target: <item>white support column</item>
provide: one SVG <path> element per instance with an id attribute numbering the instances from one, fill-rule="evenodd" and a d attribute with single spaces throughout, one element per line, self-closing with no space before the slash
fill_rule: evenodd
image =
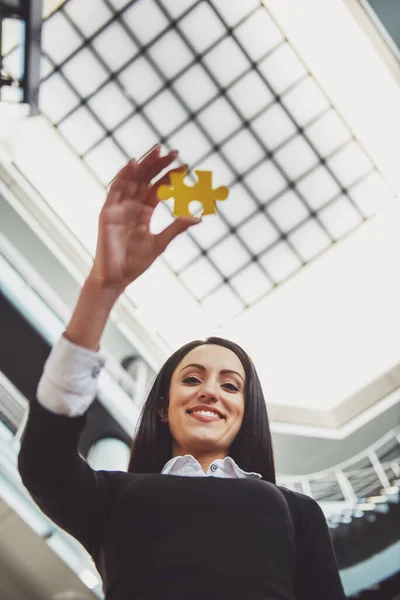
<path id="1" fill-rule="evenodd" d="M 88 455 L 88 462 L 93 469 L 100 470 L 114 470 L 127 471 L 130 454 L 130 448 L 123 442 L 115 438 L 105 438 L 95 443 L 91 448 Z"/>

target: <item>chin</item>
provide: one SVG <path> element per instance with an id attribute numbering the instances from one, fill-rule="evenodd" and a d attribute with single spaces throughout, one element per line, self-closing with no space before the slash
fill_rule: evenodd
<path id="1" fill-rule="evenodd" d="M 187 440 L 187 445 L 195 447 L 199 450 L 206 451 L 220 451 L 221 449 L 219 442 L 220 440 L 216 438 L 206 434 L 200 434 L 197 436 L 191 436 Z"/>

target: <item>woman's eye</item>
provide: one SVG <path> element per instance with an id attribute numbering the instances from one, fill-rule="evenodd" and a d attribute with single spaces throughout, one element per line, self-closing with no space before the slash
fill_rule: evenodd
<path id="1" fill-rule="evenodd" d="M 193 376 L 190 376 L 186 378 L 182 381 L 185 383 L 191 384 L 200 383 L 200 381 L 197 377 Z M 229 386 L 229 389 L 232 391 L 239 391 L 239 389 L 234 384 L 230 383 L 225 383 L 222 385 L 227 386 Z"/>
<path id="2" fill-rule="evenodd" d="M 193 383 L 193 379 L 195 383 L 199 383 L 199 379 L 193 376 L 191 376 L 184 379 L 185 384 L 186 382 L 191 383 Z M 192 382 L 191 382 L 188 380 L 192 380 Z"/>
<path id="3" fill-rule="evenodd" d="M 234 385 L 230 383 L 227 383 L 224 385 L 229 386 L 230 386 L 230 389 L 235 391 L 239 391 L 237 387 Z"/>

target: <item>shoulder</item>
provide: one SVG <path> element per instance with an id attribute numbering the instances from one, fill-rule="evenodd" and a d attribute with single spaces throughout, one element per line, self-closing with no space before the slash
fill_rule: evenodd
<path id="1" fill-rule="evenodd" d="M 316 500 L 305 494 L 288 489 L 282 486 L 276 485 L 285 498 L 291 510 L 293 519 L 297 521 L 302 520 L 306 517 L 310 518 L 314 516 L 320 517 L 324 513 Z"/>
<path id="2" fill-rule="evenodd" d="M 120 494 L 125 492 L 128 488 L 132 484 L 137 481 L 140 476 L 139 474 L 124 472 L 126 471 L 102 470 L 98 470 L 96 473 L 98 477 L 102 480 L 108 491 L 109 498 L 115 500 Z"/>

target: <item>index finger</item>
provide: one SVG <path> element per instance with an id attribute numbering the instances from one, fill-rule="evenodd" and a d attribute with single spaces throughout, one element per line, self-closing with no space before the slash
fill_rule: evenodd
<path id="1" fill-rule="evenodd" d="M 113 192 L 117 191 L 122 188 L 125 184 L 127 180 L 132 179 L 136 174 L 137 169 L 137 165 L 135 160 L 131 160 L 121 169 L 111 181 L 108 185 L 107 188 L 109 192 Z"/>
<path id="2" fill-rule="evenodd" d="M 128 179 L 131 179 L 133 175 L 137 173 L 137 169 L 132 169 L 132 164 L 137 165 L 139 164 L 146 167 L 147 164 L 152 164 L 157 157 L 158 157 L 160 152 L 160 147 L 158 143 L 149 150 L 137 161 L 133 159 L 126 164 L 116 175 L 107 186 L 108 190 L 114 192 L 118 188 L 119 190 L 120 184 L 124 185 Z"/>

